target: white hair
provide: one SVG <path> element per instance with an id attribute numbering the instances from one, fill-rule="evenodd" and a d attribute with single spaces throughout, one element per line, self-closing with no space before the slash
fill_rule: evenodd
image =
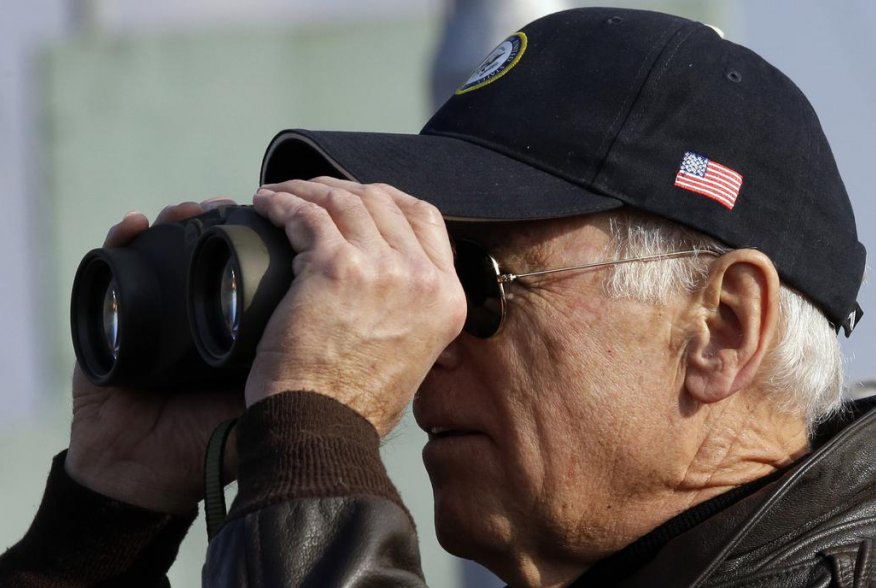
<path id="1" fill-rule="evenodd" d="M 778 410 L 804 417 L 809 430 L 842 407 L 843 359 L 836 333 L 824 314 L 799 292 L 782 283 L 780 297 L 779 342 L 763 362 L 759 383 L 776 401 Z M 693 292 L 703 285 L 714 257 L 707 255 L 692 256 L 645 263 L 618 264 L 606 272 L 604 288 L 609 296 L 633 299 L 654 304 L 665 303 L 671 294 L 683 291 Z M 655 255 L 683 250 L 706 250 L 724 253 L 730 249 L 714 239 L 661 218 L 630 211 L 622 211 L 611 215 L 609 230 L 611 238 L 608 253 L 617 259 Z"/>

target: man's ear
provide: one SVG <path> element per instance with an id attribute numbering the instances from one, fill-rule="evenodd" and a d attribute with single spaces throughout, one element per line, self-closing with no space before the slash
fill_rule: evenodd
<path id="1" fill-rule="evenodd" d="M 728 252 L 715 261 L 705 284 L 694 303 L 693 330 L 687 346 L 685 385 L 687 392 L 697 401 L 707 403 L 719 401 L 748 386 L 753 382 L 766 354 L 771 347 L 777 330 L 779 310 L 780 282 L 774 266 L 766 255 L 754 249 L 742 249 Z"/>

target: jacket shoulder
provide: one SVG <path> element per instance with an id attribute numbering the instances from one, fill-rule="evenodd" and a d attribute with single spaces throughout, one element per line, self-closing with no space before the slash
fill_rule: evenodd
<path id="1" fill-rule="evenodd" d="M 703 586 L 869 586 L 876 583 L 874 571 L 876 536 L 876 411 L 870 410 L 824 443 L 781 478 L 758 493 L 759 506 L 738 521 L 738 528 L 711 567 L 713 571 L 701 577 Z"/>

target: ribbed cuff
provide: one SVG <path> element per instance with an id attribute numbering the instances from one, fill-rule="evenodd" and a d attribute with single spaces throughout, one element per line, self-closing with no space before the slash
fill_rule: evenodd
<path id="1" fill-rule="evenodd" d="M 111 499 L 78 484 L 67 475 L 64 466 L 66 450 L 54 458 L 41 505 L 33 522 L 25 537 L 0 558 L 0 585 L 85 586 L 111 581 L 114 585 L 155 586 L 162 580 L 176 557 L 179 545 L 196 517 L 196 510 L 183 515 L 172 515 L 151 511 Z"/>
<path id="2" fill-rule="evenodd" d="M 239 459 L 238 494 L 228 518 L 235 518 L 269 505 L 298 498 L 368 495 L 386 498 L 405 508 L 397 491 L 388 477 L 379 455 L 379 437 L 373 426 L 355 411 L 324 395 L 308 391 L 294 391 L 271 396 L 251 406 L 237 423 L 237 442 Z"/>

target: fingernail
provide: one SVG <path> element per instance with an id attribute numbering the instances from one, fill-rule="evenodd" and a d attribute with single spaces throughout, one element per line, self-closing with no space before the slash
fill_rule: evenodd
<path id="1" fill-rule="evenodd" d="M 275 192 L 269 189 L 265 188 L 261 188 L 257 191 L 256 195 L 267 196 L 271 196 L 275 194 Z"/>
<path id="2" fill-rule="evenodd" d="M 143 213 L 137 210 L 134 210 L 127 212 L 124 216 L 125 219 L 137 215 L 142 215 Z"/>

